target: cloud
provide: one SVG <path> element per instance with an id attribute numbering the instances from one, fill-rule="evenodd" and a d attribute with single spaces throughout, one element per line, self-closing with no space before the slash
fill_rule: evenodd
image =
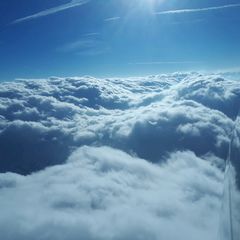
<path id="1" fill-rule="evenodd" d="M 165 239 L 172 240 L 177 239 L 181 240 L 190 237 L 194 240 L 206 239 L 213 240 L 217 239 L 218 214 L 220 210 L 223 174 L 211 161 L 198 158 L 191 151 L 172 153 L 164 165 L 154 165 L 144 160 L 133 157 L 121 151 L 105 147 L 98 148 L 92 147 L 83 147 L 74 152 L 65 164 L 52 167 L 40 172 L 25 177 L 10 173 L 0 174 L 0 196 L 1 204 L 0 227 L 1 235 L 5 240 L 16 239 L 23 240 L 34 239 L 56 239 L 69 240 L 82 239 L 86 240 L 117 239 L 127 240 L 134 239 Z M 176 231 L 176 226 L 182 230 Z"/>
<path id="2" fill-rule="evenodd" d="M 101 240 L 116 239 L 122 240 L 135 239 L 153 240 L 158 239 L 180 240 L 188 238 L 195 240 L 206 239 L 217 240 L 218 222 L 222 198 L 224 168 L 229 142 L 232 137 L 232 131 L 236 126 L 236 136 L 240 136 L 240 125 L 234 122 L 238 113 L 240 101 L 239 75 L 227 73 L 211 74 L 194 73 L 177 73 L 143 77 L 127 78 L 106 78 L 80 77 L 64 78 L 52 77 L 48 79 L 23 80 L 1 83 L 0 89 L 0 229 L 2 238 L 6 240 L 21 239 Z M 232 152 L 238 161 L 239 156 L 239 140 L 235 140 L 236 147 Z M 235 171 L 240 168 L 236 160 Z M 235 179 L 240 179 L 237 171 Z M 182 230 L 176 232 L 176 227 Z"/>
<path id="3" fill-rule="evenodd" d="M 39 12 L 32 15 L 27 16 L 22 18 L 17 19 L 10 24 L 16 24 L 20 23 L 34 19 L 46 16 L 60 12 L 68 9 L 80 6 L 89 2 L 89 0 L 71 0 L 70 2 L 59 6 L 47 9 Z"/>
<path id="4" fill-rule="evenodd" d="M 10 171 L 24 174 L 28 174 L 43 169 L 48 166 L 64 163 L 73 150 L 83 145 L 105 145 L 114 147 L 136 155 L 149 161 L 158 162 L 165 156 L 174 151 L 190 150 L 200 157 L 210 152 L 222 158 L 226 157 L 228 144 L 235 117 L 237 113 L 240 100 L 240 90 L 238 81 L 220 78 L 220 75 L 203 75 L 196 73 L 176 73 L 176 74 L 131 78 L 96 79 L 91 77 L 61 78 L 54 77 L 49 79 L 35 80 L 24 80 L 8 83 L 2 83 L 0 87 L 0 153 L 0 172 Z"/>
<path id="5" fill-rule="evenodd" d="M 66 44 L 57 48 L 57 51 L 65 53 L 73 53 L 79 55 L 93 56 L 102 54 L 109 50 L 109 47 L 105 44 L 103 40 L 100 39 L 99 34 L 95 33 L 91 33 L 93 34 L 89 34 L 85 35 L 80 39 L 76 41 L 69 43 Z"/>
<path id="6" fill-rule="evenodd" d="M 83 34 L 84 37 L 99 36 L 101 34 L 97 32 L 91 32 L 89 33 Z"/>
<path id="7" fill-rule="evenodd" d="M 192 9 L 183 9 L 175 10 L 163 11 L 157 12 L 154 14 L 158 15 L 162 15 L 175 14 L 194 13 L 198 13 L 212 11 L 220 10 L 224 9 L 239 8 L 240 6 L 240 4 L 229 4 L 227 5 L 211 7 L 202 8 Z"/>
<path id="8" fill-rule="evenodd" d="M 225 117 L 223 114 L 213 110 L 210 113 L 207 108 L 193 102 L 184 100 L 173 104 L 157 106 L 157 104 L 153 105 L 151 110 L 146 110 L 142 113 L 144 117 L 139 114 L 138 119 L 132 126 L 129 133 L 122 137 L 123 146 L 131 149 L 141 157 L 157 163 L 161 157 L 169 152 L 177 150 L 184 150 L 189 149 L 193 151 L 199 156 L 212 152 L 217 155 L 225 159 L 228 147 L 229 135 L 232 125 L 232 121 Z"/>
<path id="9" fill-rule="evenodd" d="M 110 17 L 112 18 L 107 18 L 103 20 L 106 22 L 110 22 L 114 21 L 119 20 L 122 18 L 120 17 Z"/>

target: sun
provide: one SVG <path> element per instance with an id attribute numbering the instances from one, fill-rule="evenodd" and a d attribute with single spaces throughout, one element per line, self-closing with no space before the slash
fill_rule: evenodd
<path id="1" fill-rule="evenodd" d="M 159 5 L 165 1 L 166 0 L 137 0 L 139 1 L 139 5 L 141 8 L 145 8 L 146 11 L 154 11 Z"/>
<path id="2" fill-rule="evenodd" d="M 123 7 L 126 9 L 125 14 L 123 25 L 128 24 L 133 24 L 134 21 L 131 21 L 134 19 L 139 18 L 146 19 L 144 20 L 146 23 L 150 23 L 153 24 L 153 20 L 154 22 L 156 18 L 156 14 L 154 13 L 158 12 L 159 8 L 166 0 L 122 0 Z"/>

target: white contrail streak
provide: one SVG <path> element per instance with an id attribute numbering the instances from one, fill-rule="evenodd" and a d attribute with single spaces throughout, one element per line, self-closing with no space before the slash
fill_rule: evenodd
<path id="1" fill-rule="evenodd" d="M 240 7 L 240 4 L 228 4 L 230 5 L 225 5 L 213 7 L 202 8 L 192 9 L 182 9 L 176 10 L 162 11 L 154 13 L 157 15 L 162 15 L 175 14 L 192 13 L 199 12 L 203 12 L 219 10 L 223 9 L 236 8 Z"/>
<path id="2" fill-rule="evenodd" d="M 44 10 L 39 12 L 32 15 L 27 16 L 22 18 L 17 19 L 10 24 L 16 24 L 27 21 L 41 17 L 42 17 L 53 14 L 72 8 L 85 4 L 90 1 L 88 0 L 71 0 L 70 2 L 59 6 Z"/>

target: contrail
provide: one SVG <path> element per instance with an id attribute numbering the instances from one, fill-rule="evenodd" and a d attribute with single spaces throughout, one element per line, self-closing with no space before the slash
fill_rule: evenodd
<path id="1" fill-rule="evenodd" d="M 223 9 L 236 8 L 240 7 L 240 4 L 230 4 L 228 5 L 219 6 L 213 7 L 202 8 L 192 9 L 182 9 L 176 10 L 162 11 L 154 13 L 157 15 L 162 15 L 175 14 L 192 13 L 199 12 L 203 12 L 219 10 Z"/>
<path id="2" fill-rule="evenodd" d="M 16 24 L 27 21 L 41 17 L 42 17 L 53 14 L 72 8 L 85 4 L 91 0 L 71 0 L 70 2 L 59 6 L 44 10 L 39 12 L 32 15 L 27 16 L 22 18 L 17 19 L 10 24 Z"/>

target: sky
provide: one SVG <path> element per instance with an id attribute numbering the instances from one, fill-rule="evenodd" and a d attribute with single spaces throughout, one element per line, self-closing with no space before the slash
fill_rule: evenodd
<path id="1" fill-rule="evenodd" d="M 212 71 L 224 69 L 237 69 L 240 65 L 240 32 L 239 28 L 240 18 L 240 0 L 234 0 L 152 0 L 47 0 L 23 0 L 20 4 L 18 0 L 1 0 L 0 5 L 0 81 L 13 80 L 17 78 L 42 78 L 52 76 L 76 76 L 89 75 L 99 77 L 126 76 L 137 76 L 179 71 Z"/>

